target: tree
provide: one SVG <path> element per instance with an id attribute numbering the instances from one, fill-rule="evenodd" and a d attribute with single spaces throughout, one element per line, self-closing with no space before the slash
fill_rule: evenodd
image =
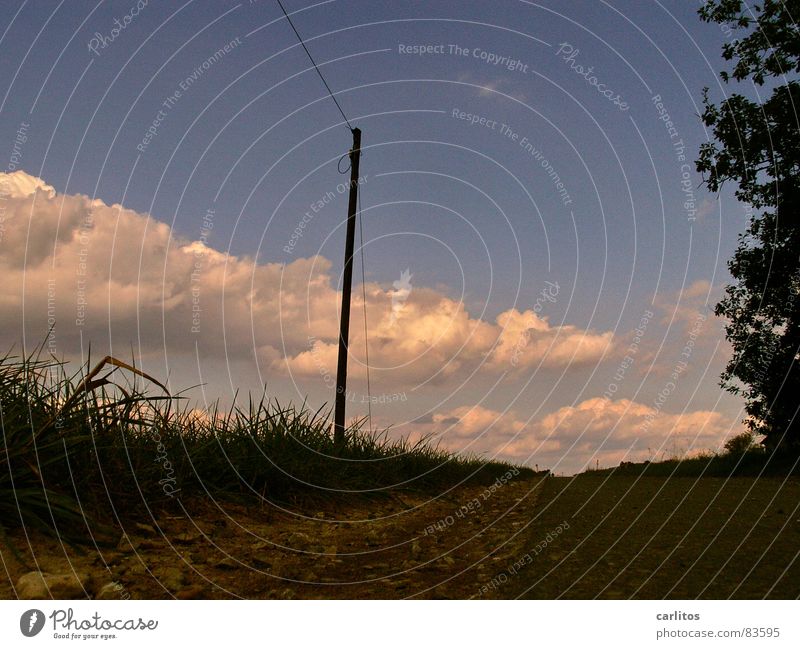
<path id="1" fill-rule="evenodd" d="M 761 448 L 755 441 L 752 432 L 748 431 L 739 434 L 727 440 L 724 445 L 726 455 L 737 458 Z"/>
<path id="2" fill-rule="evenodd" d="M 733 354 L 722 375 L 722 387 L 745 398 L 750 432 L 763 436 L 766 447 L 800 453 L 800 279 L 800 130 L 798 120 L 800 104 L 800 34 L 796 20 L 800 20 L 800 0 L 763 0 L 749 6 L 741 0 L 709 0 L 698 10 L 702 21 L 721 24 L 740 37 L 723 45 L 723 59 L 732 62 L 732 70 L 719 73 L 724 83 L 750 81 L 756 100 L 735 92 L 717 106 L 710 101 L 705 88 L 703 121 L 714 137 L 701 146 L 696 166 L 711 191 L 718 191 L 725 182 L 735 182 L 737 198 L 752 207 L 750 222 L 728 266 L 734 282 L 726 288 L 724 298 L 715 306 L 716 315 L 727 317 L 726 336 L 733 346 Z"/>

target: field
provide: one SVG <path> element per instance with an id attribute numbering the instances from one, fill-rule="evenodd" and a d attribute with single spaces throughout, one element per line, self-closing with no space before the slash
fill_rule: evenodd
<path id="1" fill-rule="evenodd" d="M 582 475 L 573 479 L 549 478 L 542 493 L 532 542 L 566 518 L 571 527 L 507 590 L 506 595 L 540 598 L 797 598 L 800 594 L 800 482 L 796 477 L 785 480 L 774 478 L 646 478 Z"/>

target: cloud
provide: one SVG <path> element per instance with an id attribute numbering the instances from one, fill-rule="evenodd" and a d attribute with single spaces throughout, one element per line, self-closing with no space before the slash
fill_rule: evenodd
<path id="1" fill-rule="evenodd" d="M 45 350 L 69 357 L 91 345 L 95 355 L 111 353 L 169 357 L 173 354 L 238 361 L 255 358 L 275 375 L 325 380 L 335 375 L 340 294 L 335 288 L 329 260 L 318 256 L 286 263 L 257 263 L 250 257 L 232 255 L 175 235 L 169 226 L 147 215 L 81 195 L 61 195 L 42 180 L 21 172 L 0 175 L 0 270 L 5 278 L 0 321 L 5 348 L 25 337 L 30 348 L 44 340 L 49 326 L 54 328 Z M 368 304 L 371 366 L 396 389 L 425 382 L 451 392 L 472 372 L 495 377 L 531 372 L 540 367 L 559 370 L 596 364 L 616 353 L 613 333 L 589 331 L 570 325 L 556 326 L 530 309 L 509 308 L 491 320 L 472 317 L 463 303 L 434 288 L 408 285 L 399 301 L 396 287 L 368 283 L 365 289 Z M 607 465 L 628 458 L 717 447 L 734 425 L 719 413 L 702 410 L 670 415 L 635 401 L 593 398 L 529 421 L 523 414 L 470 404 L 430 413 L 403 427 L 418 434 L 436 433 L 451 450 L 466 450 L 518 461 L 580 469 L 595 458 Z M 678 295 L 660 302 L 664 309 L 674 308 L 678 297 L 687 303 L 683 321 L 695 316 L 711 286 L 697 281 Z M 363 328 L 353 324 L 351 374 L 362 375 Z M 360 291 L 355 291 L 353 313 L 362 308 Z M 204 227 L 212 229 L 215 215 L 207 215 Z"/>
<path id="2" fill-rule="evenodd" d="M 23 198 L 35 194 L 37 189 L 42 191 L 47 195 L 51 197 L 55 195 L 55 189 L 39 178 L 28 174 L 22 171 L 17 171 L 12 173 L 6 173 L 0 174 L 0 195 L 4 195 L 12 198 Z"/>
<path id="3" fill-rule="evenodd" d="M 463 303 L 449 298 L 431 289 L 414 289 L 399 314 L 393 313 L 390 293 L 376 286 L 370 286 L 368 297 L 371 372 L 378 377 L 384 375 L 396 385 L 416 385 L 425 380 L 438 385 L 457 376 L 462 377 L 476 370 L 494 375 L 504 372 L 518 374 L 540 366 L 547 369 L 584 366 L 600 362 L 613 343 L 612 332 L 596 333 L 568 325 L 553 326 L 530 310 L 521 312 L 513 308 L 498 315 L 493 323 L 470 317 Z M 315 338 L 309 348 L 294 356 L 273 361 L 273 369 L 286 371 L 299 377 L 335 372 L 338 343 L 335 333 L 326 338 Z M 351 333 L 351 350 L 357 357 L 363 353 L 363 327 Z M 352 370 L 355 376 L 364 376 L 365 363 L 355 363 Z M 361 309 L 363 302 L 357 297 L 352 308 Z"/>
<path id="4" fill-rule="evenodd" d="M 722 290 L 720 286 L 715 287 L 707 280 L 700 279 L 693 282 L 684 288 L 671 292 L 657 294 L 654 304 L 662 313 L 662 324 L 671 324 L 681 326 L 685 329 L 690 329 L 698 318 L 698 314 L 710 315 L 710 310 L 719 298 Z"/>
<path id="5" fill-rule="evenodd" d="M 319 256 L 283 263 L 256 263 L 253 258 L 220 252 L 201 242 L 178 237 L 169 226 L 148 215 L 81 195 L 61 195 L 41 180 L 22 172 L 0 175 L 3 217 L 0 265 L 5 281 L 2 321 L 5 345 L 18 342 L 24 332 L 29 347 L 41 342 L 53 323 L 52 351 L 70 355 L 92 343 L 95 352 L 152 353 L 200 354 L 203 358 L 254 359 L 275 373 L 321 380 L 335 373 L 338 342 L 338 307 L 340 296 L 331 277 L 331 261 Z M 395 288 L 371 283 L 365 287 L 368 302 L 371 366 L 395 385 L 442 384 L 477 370 L 486 373 L 517 372 L 537 367 L 560 368 L 598 363 L 614 340 L 611 332 L 584 331 L 573 326 L 554 326 L 529 310 L 508 309 L 491 321 L 471 317 L 463 303 L 431 288 L 416 286 L 404 293 L 401 306 Z M 362 374 L 363 329 L 354 323 L 351 332 L 352 374 Z M 360 291 L 354 292 L 353 313 L 362 309 Z M 201 226 L 210 230 L 217 215 L 208 214 Z"/>
<path id="6" fill-rule="evenodd" d="M 452 450 L 482 452 L 490 457 L 564 468 L 577 471 L 593 465 L 597 459 L 604 466 L 613 466 L 624 460 L 658 459 L 712 449 L 716 451 L 735 428 L 735 422 L 718 412 L 701 410 L 678 413 L 665 413 L 654 407 L 626 399 L 612 400 L 598 397 L 585 400 L 576 405 L 562 407 L 530 422 L 512 411 L 501 412 L 480 406 L 459 408 L 431 415 L 429 424 L 423 427 L 425 433 L 439 435 L 442 444 Z"/>
<path id="7" fill-rule="evenodd" d="M 611 348 L 614 338 L 612 332 L 599 333 L 585 330 L 569 325 L 554 327 L 550 325 L 547 319 L 539 316 L 532 310 L 520 312 L 514 308 L 500 314 L 497 319 L 497 323 L 502 329 L 502 333 L 498 337 L 498 344 L 491 356 L 490 364 L 498 369 L 511 366 L 521 368 L 526 368 L 538 364 L 548 368 L 556 368 L 571 365 L 582 365 L 593 364 L 601 360 Z"/>
<path id="8" fill-rule="evenodd" d="M 279 355 L 282 349 L 299 350 L 307 342 L 303 330 L 293 326 L 282 328 L 280 323 L 306 321 L 311 329 L 326 330 L 332 315 L 326 305 L 335 304 L 337 292 L 331 288 L 330 263 L 322 258 L 299 259 L 289 264 L 256 264 L 251 258 L 231 256 L 208 247 L 201 242 L 174 237 L 169 226 L 143 214 L 81 195 L 58 195 L 37 179 L 19 172 L 0 179 L 0 187 L 10 188 L 4 203 L 4 227 L 0 263 L 6 284 L 2 320 L 5 342 L 17 343 L 24 330 L 30 346 L 43 341 L 50 320 L 55 322 L 53 341 L 57 351 L 71 353 L 90 342 L 100 351 L 121 346 L 127 353 L 132 345 L 142 351 L 194 351 L 197 344 L 203 354 L 226 354 L 241 357 L 255 352 L 267 358 Z"/>

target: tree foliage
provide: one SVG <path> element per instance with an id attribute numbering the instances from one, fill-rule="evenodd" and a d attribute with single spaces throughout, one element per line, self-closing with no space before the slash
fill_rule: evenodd
<path id="1" fill-rule="evenodd" d="M 722 376 L 722 386 L 745 397 L 751 432 L 766 436 L 765 444 L 772 448 L 800 451 L 800 366 L 800 224 L 797 219 L 800 202 L 800 86 L 797 81 L 800 70 L 800 0 L 766 0 L 753 4 L 737 0 L 709 0 L 698 10 L 702 20 L 720 24 L 736 38 L 723 45 L 723 57 L 732 64 L 731 70 L 719 73 L 725 83 L 735 82 L 747 87 L 750 97 L 734 92 L 718 105 L 711 102 L 706 88 L 702 119 L 714 137 L 701 147 L 696 166 L 711 191 L 717 191 L 727 182 L 735 183 L 737 199 L 752 207 L 750 222 L 728 266 L 734 280 L 714 311 L 727 319 L 726 333 L 734 352 Z"/>

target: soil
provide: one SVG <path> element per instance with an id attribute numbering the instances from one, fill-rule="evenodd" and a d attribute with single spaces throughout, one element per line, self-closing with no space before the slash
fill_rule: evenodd
<path id="1" fill-rule="evenodd" d="M 14 598 L 17 579 L 28 571 L 88 574 L 86 597 L 94 597 L 103 585 L 118 598 L 281 598 L 581 598 L 797 598 L 800 594 L 800 479 L 641 478 L 584 474 L 575 478 L 539 477 L 486 487 L 461 487 L 435 497 L 398 492 L 382 498 L 348 499 L 301 507 L 253 506 L 197 498 L 182 503 L 184 513 L 156 512 L 154 517 L 126 524 L 116 548 L 85 546 L 79 551 L 48 537 L 13 532 L 8 535 L 24 562 L 0 545 L 5 576 L 0 585 L 0 598 Z"/>

